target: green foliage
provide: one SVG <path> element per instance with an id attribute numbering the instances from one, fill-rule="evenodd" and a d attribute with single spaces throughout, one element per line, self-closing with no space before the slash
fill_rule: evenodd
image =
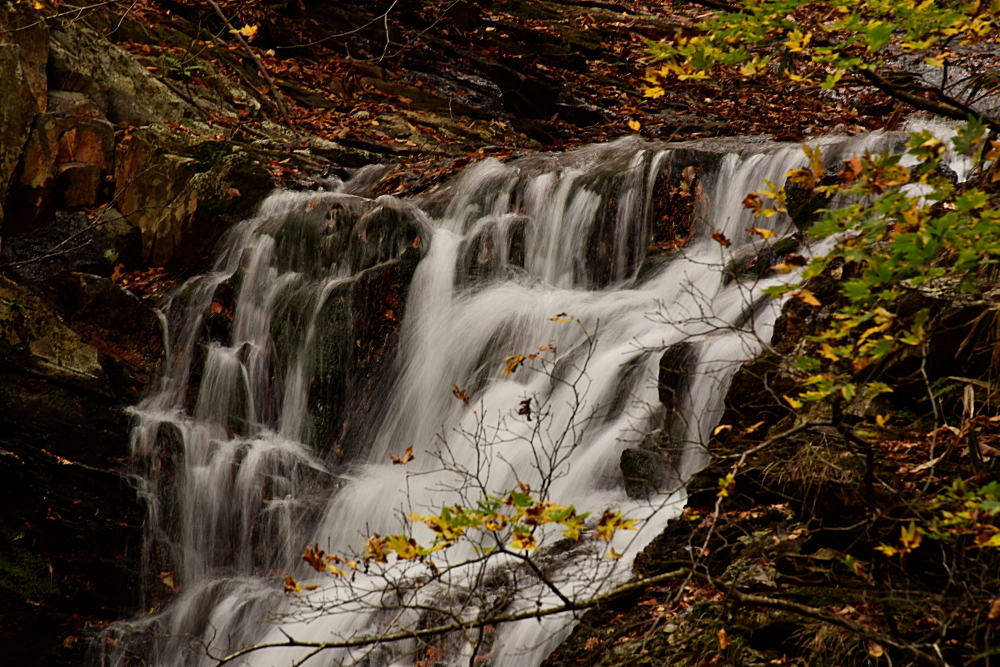
<path id="1" fill-rule="evenodd" d="M 980 43 L 992 37 L 995 30 L 994 22 L 1000 5 L 998 1 L 958 3 L 930 0 L 869 0 L 862 2 L 851 0 L 743 0 L 730 11 L 713 14 L 698 26 L 700 34 L 687 37 L 679 33 L 672 42 L 651 43 L 648 50 L 652 58 L 663 63 L 660 69 L 649 72 L 648 96 L 657 97 L 663 93 L 655 87 L 671 74 L 681 79 L 708 78 L 713 67 L 721 65 L 739 68 L 744 75 L 755 76 L 775 64 L 779 74 L 795 82 L 833 89 L 847 72 L 856 69 L 873 69 L 882 65 L 884 54 L 900 50 L 923 55 L 925 64 L 941 68 L 957 47 Z"/>
<path id="2" fill-rule="evenodd" d="M 436 535 L 429 545 L 421 545 L 414 537 L 404 534 L 381 536 L 375 533 L 366 541 L 365 552 L 360 561 L 325 553 L 316 546 L 308 548 L 302 557 L 318 571 L 340 576 L 358 568 L 359 564 L 389 564 L 389 557 L 394 555 L 397 561 L 419 561 L 436 570 L 436 566 L 429 558 L 433 553 L 450 547 L 463 540 L 471 541 L 481 553 L 486 554 L 510 549 L 525 554 L 540 547 L 536 530 L 543 525 L 560 525 L 564 537 L 573 541 L 579 540 L 585 532 L 590 532 L 594 538 L 609 543 L 619 530 L 634 530 L 637 522 L 626 518 L 620 511 L 606 510 L 591 530 L 585 522 L 590 513 L 578 514 L 573 506 L 564 506 L 534 497 L 529 487 L 523 484 L 505 497 L 488 496 L 476 502 L 476 507 L 444 506 L 438 514 L 427 515 L 410 514 L 408 518 L 415 523 L 423 523 Z M 286 576 L 286 590 L 300 592 L 302 588 L 294 579 Z M 491 536 L 494 546 L 481 546 L 477 537 Z M 608 557 L 617 559 L 621 555 L 609 546 Z"/>
<path id="3" fill-rule="evenodd" d="M 996 84 L 996 72 L 978 71 L 972 54 L 987 43 L 996 46 L 1000 0 L 957 2 L 935 0 L 737 0 L 728 11 L 713 12 L 691 31 L 678 31 L 673 39 L 648 43 L 649 59 L 660 66 L 647 70 L 645 95 L 654 99 L 663 96 L 671 80 L 708 79 L 719 70 L 749 78 L 776 77 L 803 88 L 829 89 L 852 85 L 875 86 L 888 95 L 922 109 L 962 120 L 973 109 L 980 93 Z M 919 57 L 925 65 L 945 71 L 966 67 L 974 73 L 943 85 L 922 82 L 906 75 L 900 79 L 894 71 L 898 57 Z M 989 118 L 988 124 L 996 130 L 1000 121 Z M 933 92 L 933 97 L 917 94 Z"/>
<path id="4" fill-rule="evenodd" d="M 858 390 L 851 378 L 903 347 L 921 347 L 926 340 L 929 312 L 925 309 L 903 317 L 898 314 L 897 300 L 915 289 L 942 285 L 946 289 L 970 294 L 980 287 L 980 271 L 1000 260 L 1000 212 L 995 205 L 995 194 L 973 185 L 956 184 L 942 167 L 946 144 L 927 131 L 911 133 L 907 154 L 916 164 L 904 167 L 902 156 L 889 154 L 856 156 L 847 161 L 837 184 L 816 186 L 824 171 L 817 149 L 805 148 L 810 159 L 809 168 L 790 172 L 787 179 L 848 203 L 825 211 L 809 231 L 813 238 L 840 237 L 840 242 L 825 256 L 813 258 L 803 270 L 802 281 L 816 279 L 838 266 L 850 267 L 850 275 L 838 283 L 840 301 L 828 328 L 812 338 L 816 350 L 795 360 L 796 367 L 809 375 L 804 382 L 807 389 L 789 403 L 795 404 L 838 396 L 849 402 Z M 952 141 L 955 151 L 969 153 L 976 168 L 984 169 L 1000 155 L 1000 142 L 987 142 L 982 122 L 969 121 Z M 762 216 L 771 210 L 784 211 L 784 194 L 771 187 L 749 197 L 746 205 Z M 769 288 L 773 297 L 790 293 L 815 306 L 821 305 L 801 284 Z M 891 392 L 891 387 L 880 383 L 866 383 L 870 393 Z M 768 198 L 774 203 L 768 208 L 763 204 Z"/>

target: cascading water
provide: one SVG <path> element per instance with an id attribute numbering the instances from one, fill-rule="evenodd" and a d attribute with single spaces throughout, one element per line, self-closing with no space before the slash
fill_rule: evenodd
<path id="1" fill-rule="evenodd" d="M 426 626 L 431 606 L 466 619 L 491 604 L 507 614 L 560 603 L 556 591 L 512 560 L 454 568 L 427 587 L 407 584 L 428 570 L 418 564 L 395 574 L 356 573 L 353 580 L 316 576 L 298 557 L 314 542 L 330 553 L 355 553 L 368 534 L 399 532 L 407 512 L 427 513 L 527 484 L 558 502 L 598 514 L 612 506 L 643 522 L 639 533 L 618 533 L 612 546 L 625 556 L 608 560 L 591 540 L 538 556 L 549 582 L 568 598 L 593 594 L 627 578 L 633 557 L 679 509 L 678 481 L 647 498 L 627 496 L 620 471 L 621 452 L 669 442 L 673 480 L 685 480 L 704 463 L 703 444 L 716 424 L 731 374 L 768 340 L 779 305 L 762 297 L 760 286 L 726 278 L 729 253 L 755 253 L 747 227 L 766 225 L 741 208 L 743 196 L 804 163 L 800 147 L 762 144 L 649 145 L 630 139 L 559 155 L 534 155 L 505 163 L 485 159 L 424 200 L 360 197 L 364 174 L 330 192 L 272 194 L 255 217 L 232 229 L 213 270 L 179 288 L 165 307 L 171 349 L 154 392 L 140 405 L 133 445 L 137 481 L 149 507 L 147 552 L 171 572 L 150 572 L 149 584 L 179 591 L 164 609 L 115 629 L 122 649 L 101 659 L 126 665 L 137 651 L 155 665 L 200 665 L 249 645 L 288 640 L 335 642 Z M 503 625 L 486 641 L 457 634 L 440 653 L 442 663 L 536 666 L 569 631 L 574 618 L 566 614 Z M 698 159 L 702 186 L 694 235 L 683 251 L 656 262 L 645 259 L 659 182 Z M 301 665 L 414 664 L 422 647 L 412 639 L 375 646 L 320 651 Z M 685 389 L 671 407 L 661 404 L 658 384 L 661 356 L 683 342 L 687 353 Z M 240 664 L 289 665 L 310 655 L 309 648 L 273 648 L 246 654 Z M 824 141 L 830 162 L 887 139 L 872 136 Z M 305 596 L 282 594 L 284 573 L 319 587 Z M 550 342 L 552 347 L 511 374 L 503 373 L 507 357 L 535 352 Z M 440 553 L 452 563 L 477 555 L 471 544 Z M 794 232 L 788 220 L 770 220 L 778 236 Z M 403 466 L 390 462 L 412 446 L 415 458 Z M 727 250 L 710 238 L 713 229 L 733 241 Z M 520 582 L 509 599 L 496 580 Z M 433 536 L 417 525 L 414 536 L 426 544 Z"/>

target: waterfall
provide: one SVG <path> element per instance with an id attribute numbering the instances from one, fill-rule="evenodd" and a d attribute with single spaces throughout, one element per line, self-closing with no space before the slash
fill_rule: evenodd
<path id="1" fill-rule="evenodd" d="M 154 665 L 203 665 L 245 646 L 286 640 L 337 641 L 431 624 L 420 605 L 467 617 L 491 603 L 510 613 L 558 604 L 557 594 L 512 559 L 455 568 L 425 587 L 412 584 L 428 571 L 418 563 L 387 574 L 356 572 L 353 579 L 317 575 L 299 557 L 314 542 L 331 554 L 358 554 L 367 535 L 401 532 L 408 512 L 435 513 L 444 505 L 473 504 L 484 492 L 503 496 L 520 483 L 595 516 L 612 507 L 641 522 L 638 532 L 619 532 L 612 545 L 622 558 L 606 558 L 603 546 L 588 538 L 537 554 L 550 580 L 568 597 L 592 595 L 628 578 L 633 558 L 683 505 L 683 481 L 700 468 L 732 374 L 768 342 L 781 303 L 765 298 L 759 289 L 788 277 L 733 281 L 727 263 L 762 253 L 767 242 L 746 229 L 766 226 L 780 239 L 796 231 L 787 218 L 755 219 L 742 207 L 743 196 L 805 163 L 800 146 L 730 141 L 659 145 L 627 139 L 570 152 L 477 162 L 432 194 L 408 200 L 366 197 L 367 173 L 324 192 L 276 192 L 226 237 L 212 270 L 179 286 L 164 307 L 170 352 L 156 386 L 136 410 L 133 456 L 136 483 L 148 506 L 147 535 L 149 614 L 113 628 L 103 663 L 129 665 L 137 654 Z M 455 633 L 434 663 L 529 667 L 544 659 L 573 626 L 571 613 L 501 625 L 474 639 Z M 367 648 L 324 650 L 302 664 L 412 665 L 427 649 L 408 639 Z M 653 256 L 647 250 L 671 183 L 695 203 L 682 249 Z M 670 478 L 651 494 L 626 494 L 620 467 L 623 450 L 665 453 Z M 829 162 L 890 140 L 877 134 L 823 140 Z M 290 665 L 309 656 L 309 648 L 271 648 L 246 655 L 239 664 Z M 660 359 L 683 348 L 685 378 L 664 406 Z M 439 554 L 450 563 L 476 558 L 475 544 L 460 544 Z M 286 572 L 315 589 L 299 595 L 281 591 Z M 538 356 L 505 375 L 508 357 L 534 353 Z M 410 446 L 415 457 L 403 466 L 392 463 Z M 427 544 L 433 535 L 418 524 L 413 536 Z M 723 248 L 710 232 L 721 231 L 733 244 Z M 157 603 L 169 586 L 176 592 L 161 609 Z"/>

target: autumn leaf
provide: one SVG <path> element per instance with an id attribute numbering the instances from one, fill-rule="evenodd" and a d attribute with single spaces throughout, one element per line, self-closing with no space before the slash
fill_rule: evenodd
<path id="1" fill-rule="evenodd" d="M 407 463 L 415 458 L 413 454 L 413 447 L 411 446 L 405 450 L 404 454 L 401 458 L 390 454 L 390 458 L 392 461 L 393 465 L 403 465 Z"/>
<path id="2" fill-rule="evenodd" d="M 612 559 L 618 559 L 622 558 L 623 554 L 616 551 L 614 547 L 610 547 L 606 556 L 607 558 Z"/>
<path id="3" fill-rule="evenodd" d="M 162 584 L 168 588 L 172 590 L 176 590 L 176 587 L 173 572 L 161 572 L 159 578 Z"/>
<path id="4" fill-rule="evenodd" d="M 305 561 L 318 572 L 323 573 L 327 572 L 327 564 L 324 558 L 324 552 L 318 548 L 318 544 L 316 544 L 311 547 L 307 547 L 306 551 L 302 554 L 301 558 Z"/>
<path id="5" fill-rule="evenodd" d="M 528 358 L 523 355 L 513 355 L 505 358 L 505 365 L 502 371 L 502 375 L 509 375 L 515 372 L 520 365 Z"/>
<path id="6" fill-rule="evenodd" d="M 452 391 L 453 396 L 462 401 L 463 403 L 468 404 L 469 402 L 469 398 L 467 394 L 464 390 L 460 389 L 457 384 L 453 384 Z"/>
<path id="7" fill-rule="evenodd" d="M 518 415 L 522 415 L 526 417 L 527 421 L 531 421 L 531 397 L 520 402 L 520 407 L 518 411 Z"/>
<path id="8" fill-rule="evenodd" d="M 993 600 L 991 604 L 987 615 L 987 619 L 990 625 L 996 628 L 1000 627 L 1000 598 Z"/>
<path id="9" fill-rule="evenodd" d="M 727 649 L 731 642 L 728 636 L 728 634 L 724 628 L 720 628 L 717 634 L 718 639 L 719 643 L 720 649 L 724 650 Z"/>
<path id="10" fill-rule="evenodd" d="M 877 658 L 882 656 L 884 654 L 884 650 L 882 646 L 875 642 L 870 641 L 866 643 L 867 650 L 870 656 Z"/>
<path id="11" fill-rule="evenodd" d="M 640 130 L 641 126 L 640 122 L 633 120 L 628 120 L 628 126 L 632 131 L 637 132 Z"/>
<path id="12" fill-rule="evenodd" d="M 284 575 L 283 590 L 287 593 L 302 593 L 302 587 L 300 583 L 290 575 Z"/>
<path id="13" fill-rule="evenodd" d="M 764 228 L 752 227 L 745 230 L 751 234 L 762 236 L 763 239 L 768 240 L 777 235 L 772 231 Z"/>
<path id="14" fill-rule="evenodd" d="M 821 306 L 821 303 L 812 292 L 806 289 L 801 289 L 790 293 L 790 295 L 811 306 Z"/>
<path id="15" fill-rule="evenodd" d="M 733 428 L 733 426 L 728 424 L 722 424 L 713 429 L 712 434 L 713 437 L 717 436 L 721 433 L 727 431 L 731 431 Z"/>
<path id="16" fill-rule="evenodd" d="M 729 247 L 731 244 L 730 240 L 720 231 L 713 231 L 711 234 L 712 239 L 724 247 Z"/>
<path id="17" fill-rule="evenodd" d="M 569 316 L 567 313 L 563 312 L 558 314 L 554 317 L 549 318 L 550 321 L 559 322 L 565 322 L 572 321 L 575 319 L 573 316 Z"/>
<path id="18" fill-rule="evenodd" d="M 228 32 L 235 34 L 238 34 L 247 39 L 247 41 L 252 41 L 257 35 L 259 27 L 260 26 L 247 24 L 238 29 L 232 29 Z"/>

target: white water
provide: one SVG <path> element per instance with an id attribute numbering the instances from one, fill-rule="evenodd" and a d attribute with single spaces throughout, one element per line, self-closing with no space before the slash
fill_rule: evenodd
<path id="1" fill-rule="evenodd" d="M 799 146 L 732 145 L 702 177 L 710 206 L 690 245 L 638 285 L 633 279 L 648 241 L 655 180 L 685 167 L 677 151 L 626 140 L 561 155 L 538 155 L 503 164 L 490 159 L 472 166 L 435 198 L 415 202 L 357 197 L 349 183 L 334 193 L 275 193 L 255 217 L 232 231 L 213 271 L 181 287 L 167 308 L 171 351 L 155 392 L 139 407 L 133 459 L 149 511 L 148 552 L 158 567 L 169 567 L 179 592 L 165 608 L 118 629 L 125 649 L 104 659 L 126 665 L 141 650 L 154 665 L 212 665 L 203 645 L 219 656 L 251 644 L 287 641 L 340 641 L 432 623 L 415 606 L 446 607 L 465 619 L 500 599 L 515 578 L 517 594 L 501 608 L 506 613 L 560 603 L 556 595 L 514 563 L 456 568 L 431 585 L 413 589 L 409 577 L 427 575 L 425 566 L 357 575 L 353 582 L 318 576 L 298 558 L 308 543 L 339 554 L 358 553 L 367 535 L 400 532 L 407 512 L 434 513 L 447 504 L 472 504 L 483 492 L 504 495 L 521 481 L 549 498 L 597 514 L 614 507 L 643 522 L 640 532 L 620 532 L 613 546 L 625 557 L 607 560 L 602 545 L 587 539 L 567 552 L 538 555 L 549 577 L 568 598 L 591 595 L 629 577 L 632 559 L 680 509 L 683 491 L 638 501 L 625 495 L 619 464 L 621 453 L 661 426 L 666 415 L 657 394 L 658 363 L 665 349 L 684 340 L 693 343 L 698 357 L 681 403 L 682 433 L 670 452 L 682 481 L 704 464 L 703 444 L 717 423 L 731 374 L 768 341 L 779 305 L 761 297 L 760 284 L 724 283 L 722 270 L 730 254 L 756 241 L 745 228 L 769 226 L 780 235 L 794 231 L 786 220 L 753 220 L 740 204 L 745 195 L 804 163 Z M 359 269 L 399 256 L 417 233 L 421 256 L 405 304 L 394 357 L 375 365 L 382 378 L 349 378 L 342 401 L 316 402 L 316 383 L 354 372 L 362 340 L 336 345 L 331 313 L 351 300 Z M 474 651 L 493 667 L 534 667 L 567 635 L 575 619 L 566 614 L 501 626 L 478 646 L 476 632 L 448 637 L 440 664 L 468 664 Z M 411 665 L 426 654 L 411 640 L 358 649 L 324 650 L 305 665 Z M 229 336 L 205 336 L 214 294 L 226 280 L 235 283 L 236 303 Z M 289 665 L 307 656 L 307 649 L 275 648 L 249 654 L 238 664 Z M 533 352 L 549 340 L 558 351 L 504 376 L 505 357 Z M 318 589 L 304 596 L 283 595 L 280 575 L 287 572 Z M 830 154 L 850 155 L 883 138 L 829 141 Z M 441 567 L 475 556 L 472 545 L 459 545 L 442 553 Z M 600 270 L 590 265 L 595 229 L 609 240 Z M 389 462 L 411 445 L 415 458 L 404 466 Z M 726 250 L 709 236 L 721 230 L 734 244 Z M 452 396 L 453 384 L 469 393 L 469 405 Z M 532 421 L 516 412 L 531 397 Z M 433 537 L 419 525 L 413 534 L 425 544 Z M 153 640 L 143 649 L 131 634 Z M 523 248 L 511 243 L 523 227 Z M 552 321 L 563 312 L 573 321 Z M 196 393 L 187 386 L 201 376 Z"/>

